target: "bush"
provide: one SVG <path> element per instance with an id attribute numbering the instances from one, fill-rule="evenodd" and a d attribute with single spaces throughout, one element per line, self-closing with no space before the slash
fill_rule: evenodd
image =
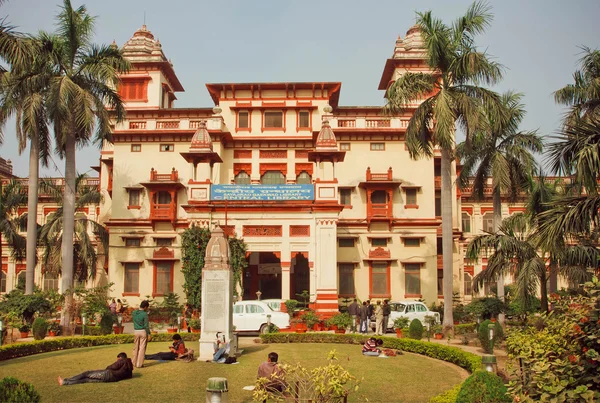
<path id="1" fill-rule="evenodd" d="M 468 324 L 463 324 L 455 325 L 454 328 L 455 335 L 463 335 L 469 333 L 475 333 L 477 330 L 477 324 L 475 323 L 466 323 Z"/>
<path id="2" fill-rule="evenodd" d="M 47 331 L 48 326 L 48 322 L 44 319 L 39 317 L 34 320 L 32 328 L 33 336 L 35 340 L 42 340 L 45 338 Z"/>
<path id="3" fill-rule="evenodd" d="M 99 325 L 101 330 L 101 334 L 103 335 L 107 335 L 112 333 L 114 320 L 113 315 L 109 312 L 102 314 L 102 316 Z"/>
<path id="4" fill-rule="evenodd" d="M 385 336 L 380 338 L 384 341 L 383 348 L 391 348 L 423 355 L 452 363 L 472 372 L 481 368 L 481 357 L 471 353 L 466 352 L 458 348 L 435 343 L 430 343 L 422 341 L 405 338 L 387 337 Z M 362 345 L 370 337 L 365 335 L 351 334 L 311 333 L 298 334 L 296 333 L 275 333 L 273 334 L 262 334 L 260 337 L 263 343 L 324 343 L 353 344 Z"/>
<path id="5" fill-rule="evenodd" d="M 489 331 L 489 325 L 494 323 L 494 332 L 493 345 L 496 346 L 504 337 L 502 328 L 499 323 L 495 323 L 489 320 L 484 320 L 480 325 L 478 331 L 478 338 L 483 348 L 486 353 L 491 354 L 493 350 L 490 348 Z"/>
<path id="6" fill-rule="evenodd" d="M 429 400 L 429 403 L 455 403 L 459 392 L 461 388 L 462 384 L 458 384 L 453 388 L 439 395 L 435 396 Z"/>
<path id="7" fill-rule="evenodd" d="M 464 381 L 456 398 L 456 403 L 490 403 L 511 402 L 512 400 L 507 394 L 507 389 L 500 377 L 492 373 L 481 370 L 477 370 Z"/>
<path id="8" fill-rule="evenodd" d="M 71 337 L 64 337 L 21 343 L 6 345 L 0 347 L 0 361 L 36 354 L 68 349 L 117 344 L 124 344 L 133 343 L 134 339 L 134 334 L 119 334 L 117 335 L 95 336 Z M 151 342 L 172 342 L 173 334 L 165 333 L 161 333 L 152 335 Z M 183 340 L 187 342 L 198 342 L 198 334 L 187 333 L 180 333 Z"/>
<path id="9" fill-rule="evenodd" d="M 480 298 L 474 300 L 465 307 L 465 311 L 472 315 L 476 318 L 479 317 L 485 320 L 495 317 L 506 310 L 506 305 L 499 299 L 495 297 L 486 297 Z"/>
<path id="10" fill-rule="evenodd" d="M 5 377 L 0 382 L 0 402 L 7 403 L 18 403 L 25 402 L 36 403 L 41 401 L 41 396 L 30 383 L 23 382 L 13 377 Z"/>
<path id="11" fill-rule="evenodd" d="M 410 324 L 409 327 L 409 337 L 413 339 L 420 340 L 423 336 L 424 328 L 420 320 L 418 319 L 413 319 Z"/>

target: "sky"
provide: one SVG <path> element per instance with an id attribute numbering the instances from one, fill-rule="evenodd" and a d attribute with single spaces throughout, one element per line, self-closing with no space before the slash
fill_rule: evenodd
<path id="1" fill-rule="evenodd" d="M 186 92 L 177 94 L 176 107 L 212 107 L 213 103 L 205 87 L 206 83 L 235 82 L 342 81 L 339 106 L 384 105 L 384 92 L 377 89 L 386 59 L 391 58 L 397 36 L 404 36 L 415 21 L 415 12 L 432 10 L 434 15 L 449 23 L 465 12 L 471 1 L 379 0 L 370 2 L 354 0 L 224 0 L 217 1 L 189 0 L 71 0 L 74 7 L 85 4 L 90 14 L 97 17 L 94 42 L 110 44 L 113 40 L 121 47 L 145 21 L 148 28 L 160 41 Z M 520 128 L 524 130 L 537 129 L 541 136 L 551 136 L 557 132 L 564 109 L 554 103 L 552 92 L 571 82 L 581 56 L 580 46 L 599 48 L 600 28 L 597 19 L 600 14 L 600 2 L 596 0 L 561 1 L 555 0 L 506 0 L 491 3 L 494 19 L 488 31 L 476 38 L 476 44 L 505 66 L 503 81 L 493 88 L 499 92 L 511 90 L 523 93 L 527 115 Z M 0 16 L 23 32 L 53 31 L 60 0 L 8 0 L 0 9 Z M 26 177 L 28 169 L 28 150 L 18 156 L 14 122 L 7 122 L 4 132 L 4 142 L 0 147 L 0 157 L 12 160 L 14 175 Z M 88 167 L 98 165 L 99 148 L 92 145 L 77 151 L 77 170 L 95 175 Z M 41 168 L 41 176 L 63 176 L 65 162 L 54 156 L 49 168 Z"/>

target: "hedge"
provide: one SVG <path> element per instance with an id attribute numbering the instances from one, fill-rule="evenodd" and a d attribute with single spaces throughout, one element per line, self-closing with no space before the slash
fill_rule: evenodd
<path id="1" fill-rule="evenodd" d="M 99 336 L 61 337 L 30 342 L 10 344 L 0 347 L 0 361 L 36 354 L 68 349 L 117 344 L 124 344 L 133 343 L 134 339 L 133 333 L 113 335 Z M 152 334 L 151 342 L 171 342 L 173 334 L 169 333 Z M 193 333 L 180 333 L 184 341 L 199 341 L 199 334 Z"/>
<path id="2" fill-rule="evenodd" d="M 461 367 L 472 373 L 481 368 L 481 357 L 464 351 L 459 348 L 446 346 L 441 344 L 433 343 L 405 338 L 384 337 L 379 337 L 384 341 L 383 348 L 389 348 L 396 349 L 408 352 L 416 353 L 452 363 Z M 264 343 L 320 343 L 355 344 L 363 344 L 370 336 L 350 334 L 312 333 L 299 334 L 295 333 L 273 333 L 259 335 Z"/>
<path id="3" fill-rule="evenodd" d="M 454 325 L 454 331 L 455 335 L 462 335 L 468 333 L 475 333 L 477 330 L 477 323 L 466 323 L 468 324 L 464 324 Z"/>

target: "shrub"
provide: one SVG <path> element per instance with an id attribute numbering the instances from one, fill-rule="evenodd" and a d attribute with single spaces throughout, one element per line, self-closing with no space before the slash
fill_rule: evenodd
<path id="1" fill-rule="evenodd" d="M 318 323 L 320 319 L 316 314 L 314 311 L 310 310 L 304 312 L 301 316 L 301 320 L 307 325 L 308 329 L 312 330 L 314 325 Z"/>
<path id="2" fill-rule="evenodd" d="M 293 313 L 299 304 L 299 302 L 298 301 L 294 299 L 289 299 L 291 300 L 286 300 L 284 304 L 285 304 L 287 312 L 291 318 L 293 317 Z"/>
<path id="3" fill-rule="evenodd" d="M 479 298 L 474 300 L 465 307 L 466 312 L 470 313 L 477 318 L 478 317 L 485 319 L 490 319 L 505 311 L 506 307 L 504 303 L 499 299 L 495 297 L 485 297 L 483 298 Z"/>
<path id="4" fill-rule="evenodd" d="M 489 333 L 489 325 L 493 323 L 493 322 L 489 320 L 484 320 L 480 325 L 478 331 L 478 338 L 483 348 L 486 353 L 491 354 L 492 350 L 490 346 Z M 503 332 L 502 328 L 499 323 L 494 323 L 494 331 L 493 346 L 497 345 L 499 341 L 503 340 Z"/>
<path id="5" fill-rule="evenodd" d="M 32 328 L 33 336 L 35 340 L 42 340 L 45 338 L 47 331 L 48 326 L 48 322 L 44 319 L 39 317 L 34 320 Z"/>
<path id="6" fill-rule="evenodd" d="M 409 318 L 405 317 L 399 317 L 395 319 L 393 325 L 394 329 L 403 329 L 409 326 Z"/>
<path id="7" fill-rule="evenodd" d="M 477 370 L 464 381 L 456 398 L 456 403 L 492 403 L 511 402 L 512 400 L 507 394 L 507 389 L 500 377 L 492 373 L 481 370 Z"/>
<path id="8" fill-rule="evenodd" d="M 409 327 L 409 337 L 413 339 L 420 340 L 423 336 L 424 328 L 420 320 L 418 319 L 413 319 L 410 324 Z"/>
<path id="9" fill-rule="evenodd" d="M 113 324 L 114 320 L 113 315 L 109 312 L 107 312 L 102 315 L 99 326 L 100 326 L 101 331 L 102 335 L 107 335 L 112 333 L 113 329 Z"/>
<path id="10" fill-rule="evenodd" d="M 23 382 L 13 377 L 5 377 L 0 382 L 0 402 L 7 403 L 18 403 L 25 402 L 36 403 L 41 401 L 41 396 L 30 383 Z"/>
<path id="11" fill-rule="evenodd" d="M 199 319 L 192 319 L 188 321 L 188 325 L 193 329 L 201 329 L 201 320 Z"/>
<path id="12" fill-rule="evenodd" d="M 475 333 L 477 329 L 477 324 L 475 323 L 466 323 L 468 324 L 463 324 L 455 325 L 454 328 L 455 335 L 463 335 L 467 333 Z"/>
<path id="13" fill-rule="evenodd" d="M 451 389 L 439 395 L 432 397 L 429 401 L 429 403 L 455 403 L 457 398 L 457 396 L 461 388 L 462 384 L 457 385 Z"/>

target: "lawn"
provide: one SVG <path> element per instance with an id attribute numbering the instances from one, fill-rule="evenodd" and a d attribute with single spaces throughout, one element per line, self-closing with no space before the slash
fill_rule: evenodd
<path id="1" fill-rule="evenodd" d="M 54 352 L 11 360 L 0 363 L 0 378 L 9 375 L 32 383 L 41 394 L 44 402 L 184 402 L 205 402 L 206 379 L 210 377 L 226 377 L 229 382 L 229 402 L 244 402 L 252 400 L 251 392 L 245 391 L 241 387 L 254 384 L 258 365 L 265 360 L 269 351 L 277 351 L 281 360 L 291 363 L 299 361 L 308 368 L 324 364 L 328 352 L 335 349 L 342 364 L 355 376 L 363 379 L 359 391 L 350 397 L 349 401 L 364 401 L 366 396 L 371 402 L 427 402 L 429 398 L 442 392 L 461 382 L 465 373 L 458 367 L 422 356 L 407 353 L 401 356 L 384 359 L 362 356 L 360 346 L 339 344 L 284 344 L 266 345 L 257 344 L 245 347 L 239 364 L 223 365 L 195 361 L 191 363 L 147 361 L 144 368 L 135 370 L 133 379 L 115 383 L 87 384 L 58 387 L 57 376 L 68 377 L 87 370 L 103 368 L 113 362 L 119 352 L 123 351 L 130 355 L 133 345 L 106 346 Z M 166 350 L 167 343 L 149 343 L 148 354 Z M 197 343 L 187 343 L 191 346 Z"/>

